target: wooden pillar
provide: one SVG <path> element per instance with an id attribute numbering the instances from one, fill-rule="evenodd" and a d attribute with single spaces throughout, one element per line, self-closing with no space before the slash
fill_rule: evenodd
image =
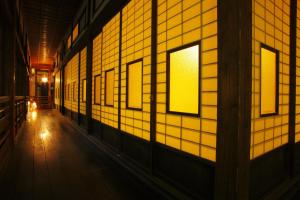
<path id="1" fill-rule="evenodd" d="M 290 89 L 289 94 L 290 92 L 289 101 L 289 141 L 290 163 L 290 175 L 293 176 L 294 174 L 294 167 L 295 135 L 295 118 L 296 90 L 296 65 L 297 33 L 297 0 L 291 0 L 290 7 Z"/>
<path id="2" fill-rule="evenodd" d="M 216 172 L 215 179 L 215 199 L 229 200 L 240 199 L 245 200 L 249 198 L 249 174 L 250 152 L 251 116 L 252 54 L 252 0 L 218 0 L 218 114 L 217 137 Z"/>
<path id="3" fill-rule="evenodd" d="M 80 124 L 80 111 L 81 93 L 80 87 L 81 83 L 81 77 L 80 79 L 81 75 L 80 71 L 81 69 L 81 51 L 79 51 L 78 56 L 79 54 L 78 65 L 78 109 L 77 122 L 79 126 Z"/>
<path id="4" fill-rule="evenodd" d="M 154 151 L 156 138 L 156 86 L 157 60 L 157 9 L 157 0 L 152 0 L 152 10 L 151 39 L 151 105 L 150 109 L 151 111 L 150 119 L 151 117 L 150 124 L 150 134 L 151 154 L 151 172 L 153 172 Z"/>
<path id="5" fill-rule="evenodd" d="M 16 12 L 15 5 L 16 7 L 15 1 L 12 1 L 11 5 L 13 10 L 12 15 L 12 20 L 10 24 L 8 24 L 8 28 L 6 30 L 6 35 L 5 33 L 6 40 L 7 50 L 6 60 L 7 58 L 6 66 L 9 71 L 8 91 L 8 95 L 10 98 L 10 103 L 9 107 L 10 119 L 9 118 L 10 124 L 10 135 L 12 145 L 14 145 L 14 141 L 16 133 L 15 128 L 15 102 L 16 84 L 15 80 L 16 74 Z"/>
<path id="6" fill-rule="evenodd" d="M 87 45 L 87 59 L 86 78 L 86 111 L 87 127 L 88 133 L 91 133 L 92 129 L 92 60 L 93 46 L 92 39 L 89 39 Z M 89 38 L 91 38 L 90 36 Z"/>
<path id="7" fill-rule="evenodd" d="M 64 72 L 65 68 L 66 67 L 62 66 L 60 71 L 61 77 L 61 112 L 64 116 L 65 112 L 65 100 L 64 102 L 65 98 L 65 83 Z"/>

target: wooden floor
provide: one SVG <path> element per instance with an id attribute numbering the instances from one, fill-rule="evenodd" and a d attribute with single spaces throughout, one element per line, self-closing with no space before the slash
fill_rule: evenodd
<path id="1" fill-rule="evenodd" d="M 85 200 L 94 199 L 108 200 L 121 199 L 128 199 L 132 200 L 137 199 L 163 199 L 149 189 L 143 184 L 139 182 L 122 168 L 112 161 L 102 152 L 101 152 L 84 137 L 68 124 L 67 119 L 61 116 L 57 111 L 51 110 L 46 110 L 35 113 L 29 113 L 27 120 L 18 136 L 17 143 L 5 175 L 0 181 L 0 196 L 1 200 L 12 199 L 16 200 L 27 199 L 45 200 L 50 199 L 57 199 L 72 200 L 81 199 Z"/>

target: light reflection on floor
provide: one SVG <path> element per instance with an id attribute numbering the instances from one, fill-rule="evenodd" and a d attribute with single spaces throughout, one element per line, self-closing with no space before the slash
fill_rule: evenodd
<path id="1" fill-rule="evenodd" d="M 36 130 L 37 130 L 38 136 L 43 142 L 45 142 L 49 141 L 51 135 L 50 135 L 49 131 L 45 122 L 43 121 L 38 120 L 38 110 L 34 109 L 28 111 L 27 121 L 30 123 L 32 123 L 33 127 L 34 125 Z"/>
<path id="2" fill-rule="evenodd" d="M 28 115 L 27 118 L 28 122 L 32 122 L 33 120 L 33 122 L 36 121 L 37 117 L 37 111 L 35 110 L 33 111 L 28 111 Z"/>

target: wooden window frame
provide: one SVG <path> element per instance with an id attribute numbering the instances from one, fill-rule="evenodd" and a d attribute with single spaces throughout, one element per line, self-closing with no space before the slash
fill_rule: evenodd
<path id="1" fill-rule="evenodd" d="M 101 75 L 99 74 L 100 75 L 95 75 L 94 78 L 94 105 L 101 105 Z M 96 78 L 100 77 L 98 78 L 100 78 L 100 92 L 99 90 L 100 94 L 100 102 L 98 102 L 100 103 L 96 102 Z"/>
<path id="2" fill-rule="evenodd" d="M 279 54 L 280 54 L 279 50 L 278 50 L 263 43 L 261 43 L 260 46 L 260 117 L 265 117 L 278 115 L 279 113 Z M 276 67 L 275 65 L 276 74 L 275 79 L 276 77 L 276 86 L 275 91 L 276 89 L 275 96 L 275 112 L 273 113 L 262 114 L 261 103 L 262 103 L 261 100 L 262 93 L 261 88 L 262 72 L 261 74 L 262 68 L 262 56 L 261 52 L 262 48 L 263 48 L 272 52 L 275 53 L 276 57 Z"/>
<path id="3" fill-rule="evenodd" d="M 105 94 L 104 99 L 104 105 L 108 107 L 114 107 L 114 86 L 113 89 L 113 105 L 110 105 L 106 103 L 107 93 L 106 89 L 107 81 L 107 73 L 111 71 L 113 71 L 116 69 L 114 68 L 110 69 L 105 71 L 105 83 L 104 88 L 105 92 L 104 96 Z M 114 78 L 114 83 L 115 81 L 115 77 Z M 113 75 L 115 76 L 115 74 Z"/>
<path id="4" fill-rule="evenodd" d="M 143 58 L 141 58 L 130 62 L 126 64 L 126 109 L 133 110 L 142 111 L 143 109 L 143 77 L 144 79 L 143 74 Z M 142 88 L 141 87 L 142 91 L 141 100 L 141 108 L 137 108 L 131 107 L 128 105 L 129 101 L 128 103 L 129 97 L 128 99 L 129 95 L 128 94 L 129 90 L 129 86 L 128 88 L 129 84 L 128 85 L 129 81 L 129 69 L 130 65 L 137 63 L 138 63 L 141 62 L 142 66 L 142 82 L 141 86 Z"/>
<path id="5" fill-rule="evenodd" d="M 201 40 L 199 40 L 194 42 L 193 42 L 167 51 L 166 70 L 166 79 L 167 77 L 166 84 L 166 113 L 179 115 L 195 117 L 200 117 L 201 110 L 200 106 L 201 108 Z M 198 113 L 188 113 L 184 112 L 170 111 L 170 67 L 170 56 L 171 54 L 194 46 L 198 46 L 199 48 L 198 60 L 199 59 L 198 78 L 199 82 L 198 87 Z"/>

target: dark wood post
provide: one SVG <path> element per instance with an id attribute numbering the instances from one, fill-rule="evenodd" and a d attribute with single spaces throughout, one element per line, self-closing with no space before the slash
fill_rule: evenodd
<path id="1" fill-rule="evenodd" d="M 89 39 L 87 45 L 87 59 L 86 78 L 86 111 L 87 127 L 88 133 L 91 133 L 92 129 L 92 58 L 93 48 L 93 44 L 91 39 Z"/>
<path id="2" fill-rule="evenodd" d="M 289 141 L 290 163 L 290 175 L 293 176 L 294 174 L 294 166 L 295 134 L 295 112 L 296 106 L 295 108 L 296 100 L 296 65 L 297 35 L 297 0 L 291 0 L 290 7 L 290 87 L 289 94 L 290 92 L 289 101 Z"/>
<path id="3" fill-rule="evenodd" d="M 252 73 L 252 0 L 218 0 L 218 114 L 217 137 L 216 172 L 215 181 L 215 199 L 229 200 L 240 199 L 249 199 L 249 174 L 250 152 L 251 116 L 251 95 Z"/>
<path id="4" fill-rule="evenodd" d="M 154 152 L 156 136 L 156 86 L 157 60 L 157 5 L 157 0 L 152 0 L 152 16 L 151 37 L 151 104 L 150 111 L 151 109 L 150 132 L 151 153 L 151 172 L 153 172 Z"/>

